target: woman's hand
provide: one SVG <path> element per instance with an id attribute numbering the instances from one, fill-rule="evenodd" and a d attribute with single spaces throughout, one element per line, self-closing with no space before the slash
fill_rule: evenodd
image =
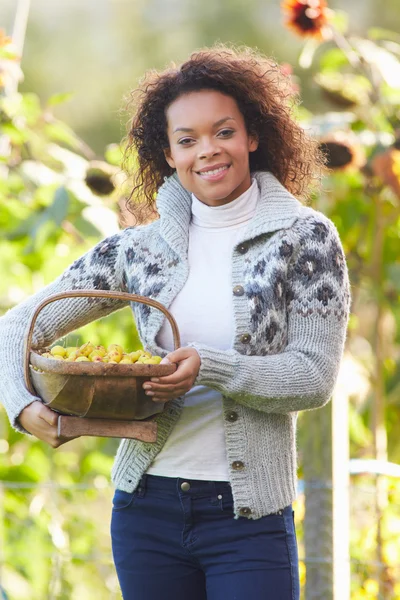
<path id="1" fill-rule="evenodd" d="M 162 360 L 162 363 L 169 362 L 178 364 L 177 370 L 172 374 L 164 377 L 154 378 L 143 384 L 143 388 L 146 390 L 146 394 L 154 401 L 159 402 L 165 402 L 183 395 L 191 389 L 198 374 L 201 362 L 199 354 L 194 348 L 188 347 L 184 347 L 170 353 Z"/>
<path id="2" fill-rule="evenodd" d="M 24 429 L 39 439 L 45 442 L 54 448 L 58 447 L 67 441 L 72 438 L 64 439 L 58 437 L 58 414 L 39 401 L 35 401 L 23 409 L 19 416 L 18 420 Z"/>

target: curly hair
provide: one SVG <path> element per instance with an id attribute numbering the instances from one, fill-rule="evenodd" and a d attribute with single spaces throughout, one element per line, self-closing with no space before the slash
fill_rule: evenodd
<path id="1" fill-rule="evenodd" d="M 218 91 L 231 97 L 235 100 L 243 116 L 248 134 L 257 136 L 258 149 L 250 154 L 250 171 L 269 171 L 294 195 L 302 200 L 307 200 L 311 188 L 320 180 L 325 160 L 317 141 L 309 136 L 293 117 L 293 109 L 299 101 L 290 79 L 276 62 L 246 47 L 238 49 L 219 44 L 211 48 L 206 48 L 192 53 L 187 61 L 178 67 L 174 65 L 161 72 L 151 70 L 147 72 L 136 90 L 132 92 L 128 108 L 135 104 L 134 114 L 130 119 L 123 165 L 129 171 L 129 166 L 136 163 L 138 167 L 133 175 L 134 183 L 127 205 L 128 210 L 133 213 L 139 222 L 143 222 L 151 215 L 156 215 L 155 195 L 165 178 L 174 172 L 165 159 L 164 151 L 168 146 L 166 110 L 179 96 L 204 89 Z"/>

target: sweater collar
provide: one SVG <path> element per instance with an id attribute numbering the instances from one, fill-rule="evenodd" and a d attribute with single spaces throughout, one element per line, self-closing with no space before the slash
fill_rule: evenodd
<path id="1" fill-rule="evenodd" d="M 260 197 L 255 214 L 248 224 L 237 243 L 241 243 L 260 235 L 291 227 L 299 215 L 302 205 L 278 180 L 271 172 L 256 172 L 252 174 L 260 188 Z M 179 254 L 187 252 L 192 199 L 191 194 L 184 189 L 176 173 L 165 179 L 164 184 L 160 187 L 157 197 L 157 206 L 160 217 L 160 234 L 175 251 Z"/>

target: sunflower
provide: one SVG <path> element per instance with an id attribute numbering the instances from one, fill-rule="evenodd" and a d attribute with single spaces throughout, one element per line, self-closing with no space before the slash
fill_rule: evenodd
<path id="1" fill-rule="evenodd" d="M 362 147 L 352 132 L 347 132 L 335 131 L 320 139 L 319 147 L 326 157 L 326 166 L 330 169 L 335 171 L 340 170 L 359 170 L 365 165 L 366 159 L 364 151 Z"/>
<path id="2" fill-rule="evenodd" d="M 93 193 L 100 196 L 105 196 L 111 194 L 115 188 L 115 183 L 114 178 L 118 169 L 103 161 L 91 161 L 86 172 L 85 181 L 86 184 Z"/>
<path id="3" fill-rule="evenodd" d="M 378 154 L 372 159 L 372 170 L 374 174 L 381 178 L 384 184 L 390 187 L 400 199 L 400 151 L 397 147 L 396 141 L 393 146 Z"/>
<path id="4" fill-rule="evenodd" d="M 283 0 L 281 6 L 283 11 L 287 16 L 286 25 L 293 30 L 299 35 L 304 37 L 308 37 L 312 36 L 320 39 L 324 39 L 328 37 L 328 19 L 329 11 L 325 0 Z"/>

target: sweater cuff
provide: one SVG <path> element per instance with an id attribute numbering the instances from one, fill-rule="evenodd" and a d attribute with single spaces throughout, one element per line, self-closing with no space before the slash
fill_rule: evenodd
<path id="1" fill-rule="evenodd" d="M 21 433 L 31 435 L 21 424 L 19 420 L 19 416 L 24 409 L 35 401 L 42 401 L 41 398 L 32 394 L 21 384 L 18 391 L 18 402 L 12 402 L 2 403 L 7 414 L 11 427 Z M 12 398 L 12 390 L 9 391 L 8 398 Z M 4 393 L 7 397 L 7 390 L 4 390 Z"/>
<path id="2" fill-rule="evenodd" d="M 235 351 L 231 350 L 223 351 L 201 344 L 192 342 L 186 345 L 193 348 L 199 353 L 201 361 L 199 372 L 195 381 L 194 385 L 202 385 L 214 388 L 220 391 L 223 388 L 231 381 L 237 369 L 237 363 L 239 356 Z"/>

